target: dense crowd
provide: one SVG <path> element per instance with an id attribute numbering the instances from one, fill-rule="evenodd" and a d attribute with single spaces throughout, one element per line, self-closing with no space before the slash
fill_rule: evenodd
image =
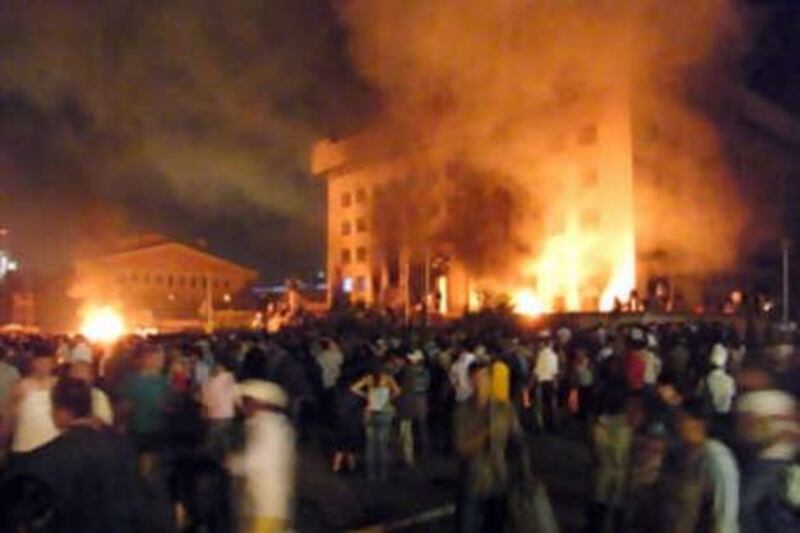
<path id="1" fill-rule="evenodd" d="M 800 438 L 796 401 L 800 387 L 800 365 L 791 345 L 746 347 L 734 328 L 713 323 L 625 324 L 581 328 L 569 324 L 531 325 L 488 314 L 434 327 L 409 325 L 370 315 L 308 320 L 271 334 L 253 331 L 127 337 L 111 345 L 92 344 L 82 337 L 7 336 L 0 343 L 0 441 L 2 452 L 0 495 L 2 530 L 99 532 L 132 531 L 285 531 L 293 526 L 298 453 L 310 442 L 325 452 L 336 475 L 363 475 L 378 486 L 392 479 L 395 469 L 418 467 L 432 457 L 453 457 L 459 464 L 456 525 L 459 531 L 558 531 L 558 523 L 540 475 L 530 463 L 538 450 L 530 445 L 530 435 L 544 433 L 579 439 L 591 450 L 592 472 L 585 519 L 586 531 L 721 532 L 800 532 L 800 468 L 795 464 Z"/>

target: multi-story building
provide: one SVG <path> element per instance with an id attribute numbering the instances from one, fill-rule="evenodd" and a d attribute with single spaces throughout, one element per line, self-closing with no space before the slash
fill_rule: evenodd
<path id="1" fill-rule="evenodd" d="M 674 101 L 641 98 L 614 91 L 594 94 L 592 99 L 570 101 L 534 121 L 536 131 L 511 134 L 503 153 L 510 154 L 506 174 L 517 176 L 516 191 L 546 199 L 546 207 L 528 213 L 529 219 L 508 221 L 524 233 L 530 225 L 535 252 L 517 268 L 518 272 L 502 281 L 476 272 L 459 255 L 458 239 L 470 238 L 455 231 L 449 238 L 430 240 L 426 230 L 440 221 L 459 221 L 441 214 L 453 209 L 446 198 L 459 198 L 460 182 L 446 173 L 426 179 L 409 179 L 404 150 L 376 151 L 369 129 L 347 140 L 318 142 L 312 153 L 311 172 L 327 181 L 327 266 L 330 302 L 341 296 L 370 304 L 411 306 L 437 295 L 436 309 L 455 314 L 475 305 L 475 291 L 484 285 L 512 292 L 529 287 L 543 310 L 590 310 L 610 307 L 615 297 L 624 298 L 633 288 L 645 289 L 652 278 L 681 278 L 686 284 L 687 298 L 702 299 L 697 280 L 724 267 L 698 251 L 690 228 L 710 235 L 725 222 L 708 213 L 698 216 L 696 227 L 658 208 L 680 205 L 690 214 L 713 209 L 735 208 L 735 204 L 720 205 L 720 197 L 706 200 L 702 194 L 725 185 L 732 167 L 736 183 L 747 194 L 754 181 L 762 191 L 766 182 L 787 183 L 787 173 L 795 172 L 800 141 L 800 123 L 765 100 L 744 90 L 726 87 L 712 104 L 677 105 Z M 402 216 L 386 210 L 392 201 L 403 202 L 415 198 L 401 185 L 409 181 L 440 203 Z M 764 163 L 750 145 L 753 138 L 781 162 Z M 724 241 L 735 233 L 720 231 L 716 246 L 734 248 L 738 243 Z M 785 196 L 771 199 L 775 207 L 789 200 Z M 424 149 L 425 140 L 407 150 Z M 502 264 L 503 256 L 491 259 Z M 779 177 L 772 170 L 782 168 Z"/>
<path id="2" fill-rule="evenodd" d="M 78 261 L 75 266 L 75 278 L 70 295 L 89 304 L 118 306 L 137 322 L 156 324 L 168 320 L 207 318 L 209 302 L 216 309 L 228 307 L 237 296 L 258 278 L 257 272 L 211 254 L 204 250 L 158 236 L 151 235 L 126 243 L 110 254 Z"/>

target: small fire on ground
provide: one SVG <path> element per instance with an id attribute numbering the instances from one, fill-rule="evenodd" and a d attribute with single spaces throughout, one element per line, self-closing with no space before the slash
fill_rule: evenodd
<path id="1" fill-rule="evenodd" d="M 81 334 L 91 341 L 101 343 L 113 343 L 126 333 L 126 327 L 124 319 L 122 315 L 110 306 L 104 306 L 100 307 L 90 307 L 85 311 L 84 316 L 80 330 Z"/>

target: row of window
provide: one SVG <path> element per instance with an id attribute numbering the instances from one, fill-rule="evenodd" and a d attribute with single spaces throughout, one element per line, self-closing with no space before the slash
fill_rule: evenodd
<path id="1" fill-rule="evenodd" d="M 363 233 L 367 231 L 367 224 L 364 218 L 360 217 L 356 219 L 355 226 L 355 231 L 359 233 Z M 343 221 L 341 227 L 341 233 L 344 237 L 353 233 L 353 224 L 349 221 Z"/>
<path id="2" fill-rule="evenodd" d="M 348 191 L 341 194 L 341 203 L 342 207 L 348 207 L 352 205 L 354 200 L 356 204 L 362 204 L 366 203 L 367 197 L 367 193 L 365 189 L 360 188 L 355 191 L 355 195 Z"/>
<path id="3" fill-rule="evenodd" d="M 201 275 L 167 274 L 157 273 L 134 273 L 122 273 L 117 276 L 117 281 L 122 284 L 165 285 L 169 287 L 177 286 L 179 287 L 202 288 L 206 288 L 208 283 L 208 277 Z M 211 286 L 215 288 L 220 288 L 229 289 L 231 285 L 230 279 L 223 279 L 211 278 Z"/>
<path id="4" fill-rule="evenodd" d="M 345 293 L 358 292 L 367 292 L 367 280 L 366 276 L 358 276 L 354 278 L 346 277 L 342 282 L 342 289 Z"/>
<path id="5" fill-rule="evenodd" d="M 352 263 L 353 257 L 352 250 L 348 248 L 341 249 L 341 263 L 346 265 Z M 361 263 L 366 262 L 367 258 L 367 249 L 364 247 L 357 247 L 355 254 L 355 261 Z"/>

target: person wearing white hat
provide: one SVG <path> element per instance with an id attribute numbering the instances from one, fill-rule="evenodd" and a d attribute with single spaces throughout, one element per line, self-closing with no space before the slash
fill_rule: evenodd
<path id="1" fill-rule="evenodd" d="M 94 385 L 96 379 L 91 352 L 78 351 L 73 350 L 71 356 L 68 373 L 70 377 L 81 380 L 91 387 L 92 413 L 94 417 L 100 420 L 106 425 L 111 426 L 114 422 L 113 410 L 108 397 L 104 391 Z"/>
<path id="2" fill-rule="evenodd" d="M 286 413 L 288 398 L 283 389 L 277 384 L 260 380 L 248 380 L 239 384 L 237 388 L 242 401 L 242 411 L 246 419 L 246 441 L 242 456 L 231 459 L 231 470 L 243 478 L 245 499 L 242 511 L 247 533 L 277 532 L 286 530 L 293 513 L 292 506 L 295 482 L 295 431 Z"/>
<path id="3" fill-rule="evenodd" d="M 755 456 L 747 464 L 743 472 L 740 522 L 743 533 L 757 532 L 774 533 L 793 531 L 800 531 L 800 520 L 785 498 L 787 473 L 799 449 L 800 433 L 796 401 L 790 394 L 774 389 L 766 389 L 743 394 L 737 404 L 739 438 L 754 451 Z"/>
<path id="4" fill-rule="evenodd" d="M 716 343 L 712 348 L 710 355 L 710 364 L 712 369 L 706 377 L 703 383 L 704 391 L 708 396 L 711 406 L 716 414 L 720 415 L 724 415 L 730 412 L 736 392 L 736 384 L 734 379 L 727 372 L 725 368 L 728 361 L 728 351 L 722 344 Z"/>

